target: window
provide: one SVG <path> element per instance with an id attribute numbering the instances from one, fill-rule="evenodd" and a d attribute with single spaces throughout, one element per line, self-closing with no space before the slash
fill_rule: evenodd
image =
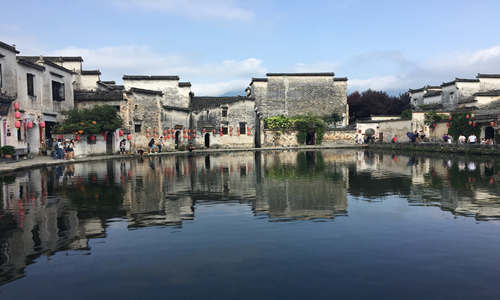
<path id="1" fill-rule="evenodd" d="M 228 128 L 226 127 L 222 127 L 222 133 L 223 135 L 227 135 L 228 133 Z"/>
<path id="2" fill-rule="evenodd" d="M 142 132 L 141 131 L 141 124 L 135 124 L 135 125 L 134 129 L 136 133 Z"/>
<path id="3" fill-rule="evenodd" d="M 239 126 L 240 134 L 246 134 L 246 123 L 244 122 L 240 122 Z"/>
<path id="4" fill-rule="evenodd" d="M 223 107 L 222 110 L 222 117 L 227 117 L 228 109 L 227 107 Z"/>
<path id="5" fill-rule="evenodd" d="M 52 81 L 52 95 L 53 101 L 64 101 L 65 99 L 65 92 L 64 83 L 61 83 L 56 81 Z"/>
<path id="6" fill-rule="evenodd" d="M 27 73 L 27 94 L 30 96 L 35 96 L 34 91 L 34 74 Z"/>
<path id="7" fill-rule="evenodd" d="M 120 106 L 115 106 L 115 109 L 118 111 L 116 112 L 120 112 Z"/>

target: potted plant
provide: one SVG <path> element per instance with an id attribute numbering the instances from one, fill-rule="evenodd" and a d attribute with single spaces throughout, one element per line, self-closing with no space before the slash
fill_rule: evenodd
<path id="1" fill-rule="evenodd" d="M 9 159 L 13 158 L 12 157 L 15 153 L 15 148 L 12 146 L 6 145 L 1 148 L 1 152 L 4 157 L 4 158 Z"/>

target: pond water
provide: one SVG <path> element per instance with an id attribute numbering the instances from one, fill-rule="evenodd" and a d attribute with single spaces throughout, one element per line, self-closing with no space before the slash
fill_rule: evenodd
<path id="1" fill-rule="evenodd" d="M 485 157 L 437 156 L 409 156 L 349 150 L 307 152 L 248 152 L 204 155 L 159 157 L 141 160 L 117 160 L 29 170 L 1 178 L 0 203 L 0 299 L 202 299 L 295 299 L 318 298 L 365 299 L 500 299 L 500 261 L 500 161 Z"/>

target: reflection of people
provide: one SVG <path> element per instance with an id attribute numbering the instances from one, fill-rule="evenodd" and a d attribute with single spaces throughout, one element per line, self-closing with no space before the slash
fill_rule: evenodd
<path id="1" fill-rule="evenodd" d="M 475 163 L 476 162 L 473 161 L 469 162 L 468 167 L 469 171 L 475 171 L 476 169 Z"/>
<path id="2" fill-rule="evenodd" d="M 192 143 L 190 143 L 188 147 L 189 152 L 192 152 L 194 149 L 194 147 Z"/>

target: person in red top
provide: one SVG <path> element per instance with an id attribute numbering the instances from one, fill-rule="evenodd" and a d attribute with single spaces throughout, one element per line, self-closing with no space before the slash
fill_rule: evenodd
<path id="1" fill-rule="evenodd" d="M 392 139 L 392 143 L 397 143 L 397 135 L 395 135 Z"/>

